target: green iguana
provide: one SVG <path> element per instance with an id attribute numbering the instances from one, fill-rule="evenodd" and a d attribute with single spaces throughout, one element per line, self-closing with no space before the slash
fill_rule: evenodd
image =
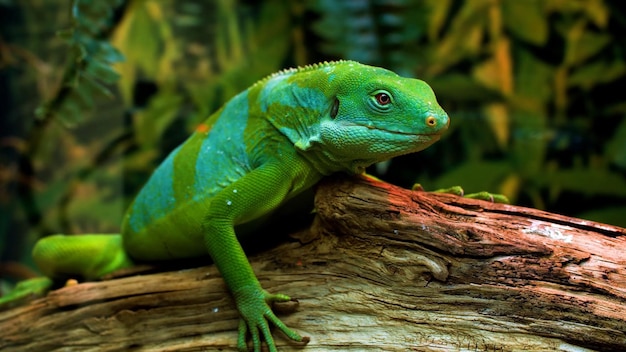
<path id="1" fill-rule="evenodd" d="M 431 88 L 421 80 L 401 77 L 391 71 L 350 61 L 337 61 L 284 70 L 262 79 L 232 99 L 200 125 L 190 138 L 172 152 L 154 172 L 127 211 L 119 235 L 52 236 L 41 239 L 34 248 L 33 255 L 42 272 L 49 277 L 73 275 L 94 278 L 131 265 L 136 261 L 155 261 L 196 257 L 209 254 L 218 268 L 233 296 L 240 315 L 238 349 L 247 350 L 246 338 L 251 337 L 255 351 L 260 351 L 263 339 L 271 351 L 277 351 L 269 328 L 271 323 L 292 340 L 304 342 L 309 340 L 283 324 L 272 312 L 271 303 L 291 300 L 287 295 L 267 293 L 260 285 L 235 234 L 235 226 L 264 216 L 295 195 L 312 186 L 324 176 L 337 172 L 361 174 L 367 166 L 396 156 L 419 151 L 436 142 L 449 125 L 449 117 L 438 104 Z M 27 285 L 23 284 L 16 289 L 17 296 Z"/>

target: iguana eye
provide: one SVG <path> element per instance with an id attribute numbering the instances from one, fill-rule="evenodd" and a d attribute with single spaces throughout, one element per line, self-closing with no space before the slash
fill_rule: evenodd
<path id="1" fill-rule="evenodd" d="M 376 100 L 378 103 L 379 104 L 383 106 L 391 103 L 391 99 L 389 95 L 388 94 L 383 92 L 380 92 L 375 95 Z"/>
<path id="2" fill-rule="evenodd" d="M 385 90 L 382 89 L 371 92 L 369 96 L 369 101 L 371 108 L 377 111 L 382 112 L 386 112 L 392 109 L 394 101 L 392 94 Z"/>

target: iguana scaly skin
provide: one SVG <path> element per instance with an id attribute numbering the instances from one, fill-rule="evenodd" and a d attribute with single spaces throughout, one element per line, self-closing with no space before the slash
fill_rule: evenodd
<path id="1" fill-rule="evenodd" d="M 72 274 L 93 278 L 130 265 L 135 261 L 152 261 L 196 257 L 209 254 L 217 266 L 233 296 L 241 316 L 238 344 L 239 350 L 247 350 L 246 339 L 250 334 L 255 351 L 260 351 L 261 340 L 265 340 L 271 352 L 276 350 L 270 330 L 270 322 L 295 341 L 307 339 L 287 327 L 275 316 L 270 307 L 271 302 L 291 300 L 288 296 L 268 293 L 261 287 L 235 235 L 234 226 L 256 219 L 274 210 L 282 203 L 318 182 L 323 176 L 338 172 L 361 174 L 368 165 L 400 155 L 420 151 L 438 140 L 449 124 L 448 116 L 438 104 L 430 87 L 421 80 L 401 77 L 391 71 L 350 61 L 340 61 L 319 64 L 278 72 L 258 82 L 232 99 L 200 125 L 190 138 L 172 152 L 156 170 L 131 205 L 124 219 L 120 235 L 50 236 L 39 241 L 32 252 L 43 273 L 50 277 Z"/>

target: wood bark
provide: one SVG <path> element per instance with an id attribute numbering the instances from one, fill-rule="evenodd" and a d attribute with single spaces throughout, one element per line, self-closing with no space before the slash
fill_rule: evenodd
<path id="1" fill-rule="evenodd" d="M 454 350 L 541 351 L 626 350 L 626 229 L 521 207 L 467 199 L 450 195 L 407 190 L 371 179 L 337 177 L 323 181 L 316 190 L 316 218 L 310 230 L 299 234 L 298 239 L 249 257 L 264 289 L 291 295 L 300 301 L 277 306 L 284 323 L 312 339 L 306 347 L 291 342 L 279 333 L 274 333 L 279 350 L 326 351 L 368 350 L 375 351 L 441 351 Z M 131 276 L 61 288 L 26 305 L 0 313 L 0 350 L 5 351 L 190 351 L 235 350 L 238 315 L 215 266 Z"/>

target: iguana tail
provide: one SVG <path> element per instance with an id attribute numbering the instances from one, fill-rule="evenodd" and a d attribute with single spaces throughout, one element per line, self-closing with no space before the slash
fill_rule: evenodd
<path id="1" fill-rule="evenodd" d="M 33 250 L 33 258 L 44 275 L 51 278 L 60 278 L 76 276 L 81 276 L 86 279 L 94 279 L 116 270 L 132 266 L 134 264 L 123 249 L 122 236 L 118 234 L 111 235 L 107 234 L 90 234 L 88 235 L 54 235 L 43 238 L 37 242 Z"/>

